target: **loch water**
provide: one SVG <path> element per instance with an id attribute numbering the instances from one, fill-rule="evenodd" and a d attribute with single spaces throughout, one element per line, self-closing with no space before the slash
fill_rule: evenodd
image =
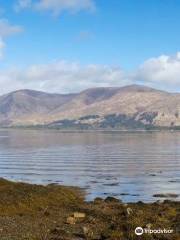
<path id="1" fill-rule="evenodd" d="M 180 194 L 180 132 L 122 132 L 118 131 L 94 132 L 61 132 L 57 130 L 44 130 L 6 129 L 0 129 L 0 177 L 16 181 L 21 181 L 30 183 L 47 184 L 53 183 L 65 185 L 82 187 L 86 192 L 87 200 L 91 200 L 97 197 L 102 197 L 113 196 L 128 202 L 140 201 L 151 202 L 159 199 L 152 196 L 155 194 Z"/>

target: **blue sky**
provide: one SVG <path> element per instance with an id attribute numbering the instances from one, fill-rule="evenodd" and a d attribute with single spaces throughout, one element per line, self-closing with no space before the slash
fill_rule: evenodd
<path id="1" fill-rule="evenodd" d="M 82 90 L 88 87 L 103 86 L 119 86 L 134 83 L 139 83 L 168 90 L 179 91 L 180 87 L 180 82 L 179 78 L 180 74 L 180 34 L 179 30 L 180 16 L 180 0 L 110 0 L 5 0 L 0 0 L 0 54 L 1 58 L 0 63 L 0 82 L 1 92 L 3 93 L 20 88 L 31 88 L 39 90 L 63 92 L 76 91 Z"/>

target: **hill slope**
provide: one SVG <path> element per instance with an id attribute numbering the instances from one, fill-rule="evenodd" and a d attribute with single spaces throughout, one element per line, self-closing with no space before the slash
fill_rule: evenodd
<path id="1" fill-rule="evenodd" d="M 68 94 L 64 95 L 60 94 L 51 94 L 29 90 L 20 90 L 4 95 L 0 97 L 0 126 L 33 125 L 41 125 L 69 127 L 70 126 L 82 126 L 86 127 L 91 126 L 98 127 L 122 127 L 129 128 L 151 126 L 164 126 L 169 127 L 176 126 L 180 126 L 180 94 L 170 93 L 142 86 L 134 85 L 118 88 L 98 88 L 88 89 L 77 94 Z"/>

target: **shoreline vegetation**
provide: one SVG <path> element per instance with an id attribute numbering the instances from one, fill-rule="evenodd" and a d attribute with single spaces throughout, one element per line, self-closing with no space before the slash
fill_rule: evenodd
<path id="1" fill-rule="evenodd" d="M 27 126 L 0 126 L 0 130 L 8 129 L 29 130 L 57 130 L 61 132 L 133 132 L 131 133 L 136 132 L 180 132 L 180 127 L 174 128 L 167 127 L 141 128 L 132 128 L 127 129 L 115 128 L 81 128 L 61 127 L 51 127 L 44 125 L 31 125 Z"/>
<path id="2" fill-rule="evenodd" d="M 155 239 L 164 240 L 180 240 L 180 201 L 175 201 L 165 200 L 162 202 L 157 201 L 153 203 L 145 203 L 141 202 L 133 203 L 123 203 L 122 201 L 112 197 L 108 197 L 105 199 L 97 198 L 90 202 L 86 202 L 84 198 L 85 194 L 81 189 L 73 187 L 68 187 L 52 184 L 45 186 L 23 183 L 12 182 L 4 179 L 0 179 L 0 240 L 81 240 L 85 239 L 90 240 L 128 240 L 143 239 L 151 240 Z M 136 227 L 140 227 L 150 229 L 162 229 L 173 230 L 172 234 L 144 234 L 141 236 L 136 236 L 134 232 Z"/>

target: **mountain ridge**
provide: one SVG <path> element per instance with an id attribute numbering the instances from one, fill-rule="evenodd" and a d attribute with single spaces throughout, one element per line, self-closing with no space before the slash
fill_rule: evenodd
<path id="1" fill-rule="evenodd" d="M 92 127 L 99 128 L 103 127 L 124 128 L 144 127 L 148 126 L 161 127 L 176 127 L 180 126 L 180 93 L 172 93 L 140 85 L 129 85 L 122 87 L 108 87 L 92 88 L 84 90 L 78 93 L 63 94 L 55 93 L 49 93 L 27 89 L 17 90 L 7 94 L 0 96 L 0 126 L 8 127 L 15 126 L 34 126 L 38 125 L 47 126 L 56 126 L 55 123 L 59 123 L 57 127 L 63 127 L 65 122 L 66 127 Z"/>

